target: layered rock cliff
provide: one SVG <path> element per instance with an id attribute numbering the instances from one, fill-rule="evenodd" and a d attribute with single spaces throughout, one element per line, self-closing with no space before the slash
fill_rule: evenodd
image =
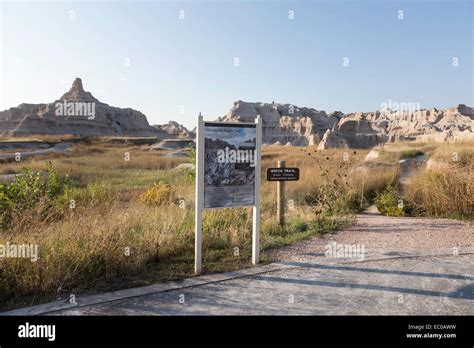
<path id="1" fill-rule="evenodd" d="M 474 140 L 474 109 L 465 105 L 461 104 L 456 107 L 443 110 L 435 108 L 411 111 L 395 112 L 388 110 L 369 113 L 354 113 L 345 115 L 326 135 L 331 138 L 342 137 L 347 143 L 347 147 L 368 148 L 378 144 L 400 140 L 437 141 L 451 141 Z M 331 141 L 319 144 L 320 148 L 334 147 Z"/>
<path id="2" fill-rule="evenodd" d="M 227 122 L 254 122 L 258 114 L 262 118 L 263 136 L 262 142 L 266 144 L 273 144 L 277 142 L 284 144 L 288 143 L 299 146 L 313 145 L 318 144 L 327 129 L 331 129 L 337 122 L 342 117 L 342 113 L 338 112 L 330 114 L 310 108 L 301 108 L 290 104 L 268 103 L 250 103 L 239 100 L 234 103 L 234 105 L 227 115 L 219 118 L 218 121 Z"/>
<path id="3" fill-rule="evenodd" d="M 235 102 L 228 114 L 218 119 L 219 121 L 236 122 L 254 122 L 256 116 L 261 115 L 263 126 L 263 143 L 269 144 L 318 145 L 319 149 L 343 147 L 358 148 L 368 148 L 378 144 L 400 140 L 441 141 L 452 141 L 474 139 L 474 108 L 461 104 L 456 107 L 443 110 L 434 108 L 426 110 L 402 111 L 398 112 L 387 110 L 365 113 L 361 112 L 346 114 L 340 112 L 328 113 L 309 108 L 302 108 L 288 104 L 269 103 L 249 103 L 240 101 Z"/>
<path id="4" fill-rule="evenodd" d="M 164 132 L 173 138 L 194 138 L 195 136 L 195 132 L 189 130 L 184 126 L 174 121 L 170 121 L 166 124 L 160 125 L 155 125 L 154 127 L 158 130 L 162 132 Z"/>
<path id="5" fill-rule="evenodd" d="M 90 92 L 84 91 L 81 79 L 76 78 L 69 91 L 53 103 L 43 104 L 21 104 L 17 107 L 13 107 L 0 113 L 0 135 L 9 136 L 23 136 L 35 134 L 59 135 L 66 134 L 82 135 L 149 136 L 168 137 L 167 134 L 149 125 L 145 115 L 139 111 L 128 108 L 121 108 L 110 106 L 94 98 Z"/>
<path id="6" fill-rule="evenodd" d="M 261 115 L 263 127 L 263 143 L 300 146 L 317 145 L 319 149 L 338 147 L 367 148 L 382 143 L 400 140 L 440 141 L 474 139 L 474 109 L 463 104 L 444 110 L 435 108 L 426 110 L 404 111 L 395 112 L 388 109 L 365 113 L 359 112 L 347 114 L 340 112 L 327 113 L 316 109 L 277 103 L 254 103 L 237 100 L 226 115 L 217 119 L 223 122 L 254 122 L 257 115 Z M 96 99 L 91 93 L 84 90 L 81 79 L 77 78 L 73 83 L 71 89 L 55 102 L 46 104 L 24 104 L 0 112 L 0 136 L 24 136 L 36 134 L 59 135 L 66 134 L 108 136 L 154 136 L 161 139 L 170 138 L 195 138 L 195 130 L 190 131 L 173 120 L 164 125 L 150 126 L 144 114 L 130 108 L 121 108 L 110 106 Z"/>

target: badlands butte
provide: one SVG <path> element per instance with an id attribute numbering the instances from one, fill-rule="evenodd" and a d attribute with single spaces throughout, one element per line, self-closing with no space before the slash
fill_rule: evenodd
<path id="1" fill-rule="evenodd" d="M 253 122 L 257 115 L 261 116 L 263 124 L 263 143 L 267 144 L 300 146 L 315 145 L 320 149 L 331 148 L 368 148 L 380 144 L 402 140 L 437 141 L 454 141 L 474 139 L 474 109 L 463 104 L 447 109 L 423 109 L 417 110 L 409 105 L 390 103 L 391 109 L 387 107 L 374 112 L 358 112 L 346 114 L 338 111 L 329 113 L 312 108 L 295 106 L 290 104 L 247 102 L 237 100 L 226 115 L 217 119 L 223 122 Z M 0 135 L 4 137 L 23 137 L 33 135 L 119 136 L 155 137 L 159 139 L 180 139 L 193 138 L 196 134 L 173 120 L 167 124 L 151 126 L 143 113 L 134 109 L 113 107 L 96 99 L 91 93 L 84 90 L 81 79 L 76 78 L 68 92 L 52 103 L 40 104 L 23 104 L 0 112 Z"/>

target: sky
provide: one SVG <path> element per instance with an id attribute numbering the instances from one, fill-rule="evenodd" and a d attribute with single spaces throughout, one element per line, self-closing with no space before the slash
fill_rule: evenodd
<path id="1" fill-rule="evenodd" d="M 349 112 L 378 110 L 382 103 L 416 103 L 422 108 L 444 108 L 464 104 L 474 106 L 473 79 L 473 2 L 469 0 L 435 1 L 369 1 L 365 0 L 327 1 L 157 1 L 60 2 L 0 2 L 0 111 L 24 103 L 42 103 L 53 102 L 69 89 L 75 77 L 81 77 L 85 89 L 101 101 L 113 106 L 134 108 L 144 113 L 151 124 L 162 124 L 174 120 L 191 128 L 195 126 L 197 113 L 202 112 L 205 120 L 213 120 L 226 114 L 236 100 L 286 103 L 320 110 Z"/>

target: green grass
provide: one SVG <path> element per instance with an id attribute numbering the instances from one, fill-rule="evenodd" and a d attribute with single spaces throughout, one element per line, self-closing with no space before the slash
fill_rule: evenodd
<path id="1" fill-rule="evenodd" d="M 417 149 L 408 149 L 400 152 L 400 159 L 404 159 L 417 157 L 425 154 L 424 153 L 424 152 Z"/>

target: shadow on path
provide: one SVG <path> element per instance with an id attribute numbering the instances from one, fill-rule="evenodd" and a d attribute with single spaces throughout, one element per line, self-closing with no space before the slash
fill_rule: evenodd
<path id="1" fill-rule="evenodd" d="M 409 276 L 427 277 L 438 278 L 454 279 L 459 280 L 469 280 L 474 281 L 474 276 L 468 275 L 446 274 L 433 273 L 423 272 L 415 272 L 392 270 L 388 270 L 372 268 L 354 267 L 350 266 L 332 265 L 326 265 L 310 263 L 291 261 L 281 261 L 277 264 L 289 265 L 298 267 L 313 268 L 332 270 L 350 271 L 363 272 L 376 273 Z"/>
<path id="2" fill-rule="evenodd" d="M 404 288 L 400 287 L 392 287 L 368 284 L 361 284 L 341 282 L 320 281 L 314 280 L 289 278 L 269 277 L 259 275 L 254 277 L 254 278 L 265 281 L 305 285 L 329 287 L 342 288 L 347 288 L 368 290 L 385 291 L 400 293 L 405 293 L 425 296 L 442 297 L 446 297 L 460 299 L 474 300 L 474 284 L 469 284 L 454 291 L 446 293 L 445 292 L 429 290 Z"/>

